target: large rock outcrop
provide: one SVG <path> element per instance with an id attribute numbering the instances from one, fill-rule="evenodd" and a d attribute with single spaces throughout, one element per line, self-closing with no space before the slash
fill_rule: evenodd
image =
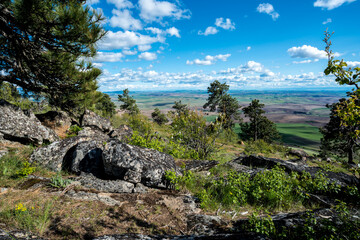
<path id="1" fill-rule="evenodd" d="M 360 181 L 357 177 L 340 172 L 336 172 L 326 171 L 319 167 L 311 167 L 301 162 L 296 162 L 286 161 L 278 159 L 272 158 L 268 158 L 260 156 L 251 155 L 249 156 L 242 156 L 232 161 L 241 165 L 259 168 L 265 168 L 270 169 L 278 165 L 284 168 L 286 172 L 290 173 L 291 172 L 296 172 L 300 174 L 303 172 L 308 172 L 313 178 L 319 171 L 323 172 L 326 177 L 331 181 L 343 187 L 350 185 L 351 186 L 357 185 L 358 186 L 360 185 Z"/>
<path id="2" fill-rule="evenodd" d="M 104 132 L 108 133 L 108 132 L 112 131 L 112 129 L 111 122 L 107 119 L 97 115 L 97 114 L 91 111 L 88 110 L 87 109 L 81 118 L 81 126 L 84 127 L 95 127 L 99 129 Z"/>
<path id="3" fill-rule="evenodd" d="M 47 146 L 36 149 L 33 153 L 30 158 L 30 162 L 36 162 L 41 165 L 51 170 L 56 171 L 60 171 L 67 167 L 64 159 L 70 159 L 66 157 L 67 153 L 72 154 L 71 148 L 75 147 L 79 143 L 84 141 L 88 141 L 91 139 L 88 137 L 81 137 L 77 136 L 77 137 L 68 138 L 60 141 L 57 141 Z"/>
<path id="4" fill-rule="evenodd" d="M 18 142 L 25 144 L 31 144 L 40 145 L 44 143 L 54 142 L 59 139 L 54 131 L 42 125 L 40 121 L 30 112 L 26 115 L 20 108 L 13 105 L 4 100 L 0 100 L 0 133 L 3 139 Z"/>
<path id="5" fill-rule="evenodd" d="M 140 182 L 147 186 L 154 187 L 165 187 L 164 176 L 166 170 L 177 170 L 173 157 L 167 154 L 156 151 L 157 150 L 148 149 L 130 145 L 123 143 L 116 139 L 112 139 L 105 145 L 103 153 L 104 159 L 104 170 L 107 175 L 117 179 L 121 179 L 129 182 L 136 183 Z"/>

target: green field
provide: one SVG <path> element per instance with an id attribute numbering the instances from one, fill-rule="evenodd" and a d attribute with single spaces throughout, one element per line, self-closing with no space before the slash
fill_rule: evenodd
<path id="1" fill-rule="evenodd" d="M 319 133 L 319 128 L 307 124 L 295 123 L 297 124 L 289 123 L 277 123 L 277 128 L 280 133 L 282 137 L 282 141 L 288 145 L 303 148 L 309 150 L 318 151 L 320 144 L 320 140 L 322 136 L 320 132 Z"/>

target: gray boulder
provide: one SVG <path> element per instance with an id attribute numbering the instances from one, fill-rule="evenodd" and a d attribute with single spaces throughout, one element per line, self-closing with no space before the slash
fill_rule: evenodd
<path id="1" fill-rule="evenodd" d="M 78 136 L 86 136 L 94 138 L 101 141 L 106 142 L 109 140 L 109 136 L 101 130 L 99 128 L 91 126 L 92 127 L 87 126 L 89 127 L 83 127 L 83 129 L 82 130 L 78 132 Z"/>
<path id="2" fill-rule="evenodd" d="M 133 146 L 123 143 L 116 139 L 112 139 L 105 145 L 103 153 L 104 159 L 104 169 L 106 174 L 110 177 L 123 180 L 134 183 L 138 183 L 140 182 L 149 187 L 165 187 L 165 171 L 170 170 L 178 171 L 177 167 L 172 156 L 150 149 L 142 148 L 137 146 Z"/>
<path id="3" fill-rule="evenodd" d="M 303 160 L 307 160 L 305 159 L 309 158 L 309 154 L 303 150 L 299 149 L 290 149 L 288 153 L 291 155 L 293 155 Z"/>
<path id="4" fill-rule="evenodd" d="M 47 146 L 42 147 L 35 150 L 31 156 L 29 162 L 35 162 L 51 170 L 56 171 L 60 171 L 68 166 L 64 163 L 64 159 L 70 159 L 66 156 L 67 153 L 72 154 L 73 152 L 68 150 L 74 147 L 81 142 L 88 141 L 91 139 L 88 137 L 81 137 L 77 136 L 75 137 L 69 138 L 59 141 L 57 141 Z"/>
<path id="5" fill-rule="evenodd" d="M 121 126 L 113 130 L 109 133 L 109 136 L 112 138 L 116 138 L 121 141 L 125 141 L 125 142 L 130 138 L 132 137 L 133 133 L 133 132 L 132 128 L 126 125 L 121 125 Z"/>
<path id="6" fill-rule="evenodd" d="M 83 174 L 77 179 L 81 184 L 81 185 L 87 188 L 95 189 L 102 192 L 117 193 L 131 193 L 135 187 L 133 183 L 128 182 L 121 180 L 105 180 L 94 177 L 92 174 Z"/>
<path id="7" fill-rule="evenodd" d="M 42 125 L 40 121 L 35 117 L 32 112 L 27 112 L 27 115 L 19 108 L 11 104 L 4 100 L 0 100 L 0 133 L 3 139 L 18 142 L 25 144 L 31 144 L 40 145 L 44 143 L 54 142 L 59 139 L 59 138 L 54 131 Z"/>
<path id="8" fill-rule="evenodd" d="M 35 115 L 43 125 L 48 127 L 51 128 L 67 126 L 69 127 L 72 125 L 73 121 L 69 116 L 68 114 L 62 111 L 48 111 L 48 112 L 41 114 L 37 114 Z"/>
<path id="9" fill-rule="evenodd" d="M 69 150 L 66 154 L 63 159 L 63 164 L 62 168 L 75 173 L 79 174 L 82 172 L 87 173 L 91 173 L 95 176 L 99 178 L 104 177 L 102 152 L 103 152 L 104 143 L 100 140 L 92 140 L 90 141 L 80 142 Z"/>
<path id="10" fill-rule="evenodd" d="M 197 172 L 204 171 L 208 171 L 212 168 L 218 165 L 220 163 L 217 161 L 213 160 L 207 161 L 209 160 L 193 160 L 185 162 L 185 169 Z"/>
<path id="11" fill-rule="evenodd" d="M 110 132 L 112 129 L 110 121 L 107 119 L 97 115 L 97 114 L 91 111 L 87 110 L 86 110 L 81 119 L 81 126 L 84 127 L 95 127 L 99 129 L 104 132 Z"/>
<path id="12" fill-rule="evenodd" d="M 296 172 L 300 174 L 304 172 L 308 172 L 313 178 L 319 171 L 323 172 L 326 177 L 331 181 L 343 187 L 350 185 L 351 186 L 360 186 L 360 181 L 357 177 L 343 173 L 339 172 L 335 172 L 327 171 L 319 167 L 311 167 L 303 163 L 299 162 L 298 163 L 272 158 L 268 158 L 260 156 L 251 155 L 249 156 L 240 157 L 232 161 L 242 165 L 258 168 L 263 168 L 270 169 L 278 165 L 284 168 L 286 172 L 290 173 L 291 172 Z"/>

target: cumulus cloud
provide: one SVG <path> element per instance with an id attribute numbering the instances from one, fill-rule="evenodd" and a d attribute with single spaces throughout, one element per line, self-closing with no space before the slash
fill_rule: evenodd
<path id="1" fill-rule="evenodd" d="M 151 22 L 155 21 L 159 22 L 164 18 L 166 17 L 178 20 L 184 18 L 190 18 L 190 11 L 188 10 L 180 9 L 182 8 L 174 3 L 173 3 L 165 1 L 147 0 L 139 0 L 140 16 L 140 17 L 146 21 Z"/>
<path id="2" fill-rule="evenodd" d="M 205 35 L 205 36 L 217 34 L 218 32 L 218 30 L 214 27 L 210 26 L 206 28 L 205 32 L 200 31 L 199 30 L 198 35 Z"/>
<path id="3" fill-rule="evenodd" d="M 174 27 L 169 28 L 165 30 L 160 29 L 155 27 L 147 27 L 149 28 L 145 28 L 145 30 L 151 32 L 152 34 L 165 36 L 166 35 L 175 36 L 179 38 L 180 38 L 180 34 L 178 29 Z"/>
<path id="4" fill-rule="evenodd" d="M 323 50 L 319 50 L 318 48 L 310 46 L 311 45 L 304 45 L 300 47 L 293 47 L 287 50 L 288 54 L 293 58 L 306 58 L 323 59 L 327 59 L 327 55 L 325 51 Z M 335 58 L 341 55 L 338 53 L 334 53 Z"/>
<path id="5" fill-rule="evenodd" d="M 358 61 L 349 61 L 347 62 L 346 62 L 348 67 L 352 67 L 352 68 L 356 67 L 360 67 L 360 62 Z"/>
<path id="6" fill-rule="evenodd" d="M 135 50 L 132 51 L 128 49 L 125 49 L 121 52 L 125 55 L 136 55 L 137 53 L 137 51 Z"/>
<path id="7" fill-rule="evenodd" d="M 215 62 L 219 60 L 223 61 L 227 61 L 227 59 L 232 55 L 230 54 L 220 54 L 215 56 L 207 55 L 204 60 L 196 59 L 192 61 L 188 60 L 186 62 L 187 65 L 194 65 L 192 64 L 201 65 L 211 65 L 215 64 Z"/>
<path id="8" fill-rule="evenodd" d="M 144 35 L 141 34 L 136 32 L 130 31 L 117 31 L 119 32 L 108 31 L 108 32 L 104 38 L 99 42 L 99 48 L 104 50 L 123 49 L 128 49 L 134 46 L 141 45 L 150 45 L 157 42 L 163 43 L 166 39 L 162 36 L 158 35 L 155 37 Z"/>
<path id="9" fill-rule="evenodd" d="M 268 3 L 261 3 L 263 4 L 259 4 L 258 8 L 257 6 L 257 11 L 260 13 L 265 13 L 271 16 L 274 21 L 280 16 L 274 9 L 273 5 L 272 5 Z"/>
<path id="10" fill-rule="evenodd" d="M 247 49 L 247 51 L 250 51 L 251 50 L 251 46 L 248 46 Z"/>
<path id="11" fill-rule="evenodd" d="M 339 7 L 345 3 L 351 3 L 357 1 L 355 0 L 316 0 L 314 3 L 314 7 L 320 7 L 324 9 L 331 10 L 336 8 Z"/>
<path id="12" fill-rule="evenodd" d="M 151 45 L 139 45 L 138 48 L 139 51 L 143 52 L 147 51 L 151 49 Z"/>
<path id="13" fill-rule="evenodd" d="M 225 18 L 217 18 L 215 22 L 215 25 L 218 27 L 222 28 L 226 30 L 235 30 L 235 23 L 233 23 L 228 17 L 225 22 L 224 19 Z"/>
<path id="14" fill-rule="evenodd" d="M 179 38 L 180 38 L 180 34 L 178 29 L 174 27 L 172 27 L 166 30 L 166 32 L 171 36 L 175 36 Z"/>
<path id="15" fill-rule="evenodd" d="M 327 18 L 327 20 L 323 21 L 322 24 L 325 25 L 332 22 L 332 19 L 331 18 Z"/>
<path id="16" fill-rule="evenodd" d="M 233 90 L 238 89 L 254 89 L 285 88 L 324 87 L 338 87 L 332 76 L 326 76 L 322 73 L 316 73 L 310 72 L 297 75 L 287 75 L 275 74 L 261 64 L 250 60 L 248 63 L 236 67 L 218 71 L 211 71 L 207 73 L 202 71 L 173 73 L 174 72 L 160 72 L 153 70 L 147 70 L 139 69 L 135 70 L 127 69 L 123 69 L 119 72 L 115 74 L 110 74 L 106 69 L 99 79 L 99 84 L 102 91 L 112 91 L 121 90 L 127 87 L 134 89 L 139 89 L 139 85 L 143 89 L 161 90 L 165 89 L 169 90 L 188 89 L 199 89 L 203 90 L 207 88 L 212 81 L 217 80 L 228 83 Z"/>
<path id="17" fill-rule="evenodd" d="M 96 4 L 100 2 L 100 0 L 87 0 L 86 3 L 88 5 L 92 5 Z"/>
<path id="18" fill-rule="evenodd" d="M 125 30 L 140 30 L 143 28 L 140 20 L 133 18 L 129 10 L 126 9 L 122 11 L 115 9 L 113 9 L 112 12 L 113 16 L 110 19 L 110 25 L 113 27 L 119 27 Z"/>
<path id="19" fill-rule="evenodd" d="M 116 7 L 116 8 L 120 9 L 127 8 L 133 8 L 134 6 L 130 1 L 126 0 L 107 0 L 107 3 L 110 3 L 115 5 Z"/>
<path id="20" fill-rule="evenodd" d="M 152 61 L 157 59 L 157 57 L 156 53 L 146 52 L 141 53 L 138 57 L 140 59 L 146 60 L 148 61 Z"/>
<path id="21" fill-rule="evenodd" d="M 93 61 L 98 63 L 105 62 L 117 62 L 121 60 L 124 56 L 122 53 L 108 52 L 97 52 L 96 56 L 93 59 Z"/>
<path id="22" fill-rule="evenodd" d="M 296 61 L 291 62 L 294 64 L 304 64 L 308 63 L 317 62 L 320 60 L 318 59 L 312 59 L 314 60 L 309 59 L 308 60 Z"/>

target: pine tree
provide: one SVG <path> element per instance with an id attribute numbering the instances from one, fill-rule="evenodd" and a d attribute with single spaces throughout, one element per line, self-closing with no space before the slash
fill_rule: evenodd
<path id="1" fill-rule="evenodd" d="M 2 72 L 0 76 L 0 82 L 8 82 L 21 87 L 24 92 L 40 95 L 49 99 L 50 104 L 66 109 L 71 109 L 76 103 L 74 95 L 89 90 L 84 88 L 87 82 L 94 82 L 101 72 L 81 59 L 94 56 L 96 52 L 95 44 L 105 33 L 101 26 L 102 16 L 92 11 L 83 5 L 85 1 L 77 0 L 6 0 L 0 3 L 0 68 Z"/>
<path id="2" fill-rule="evenodd" d="M 211 111 L 216 111 L 222 113 L 224 116 L 225 123 L 224 126 L 225 129 L 231 129 L 234 125 L 234 121 L 241 121 L 239 110 L 240 106 L 237 100 L 226 92 L 229 90 L 229 86 L 225 83 L 221 83 L 216 80 L 211 83 L 207 91 L 209 96 L 206 102 L 203 107 L 205 109 L 209 107 Z"/>
<path id="3" fill-rule="evenodd" d="M 154 121 L 155 122 L 160 125 L 162 125 L 168 122 L 169 122 L 169 121 L 164 113 L 161 113 L 159 108 L 155 108 L 151 115 L 152 115 L 152 117 Z"/>
<path id="4" fill-rule="evenodd" d="M 244 107 L 243 110 L 245 116 L 250 118 L 250 122 L 241 124 L 241 130 L 240 137 L 245 140 L 255 140 L 262 139 L 267 142 L 271 142 L 276 139 L 280 139 L 280 135 L 276 128 L 276 125 L 272 122 L 265 116 L 262 115 L 266 112 L 262 109 L 265 105 L 260 103 L 258 99 L 254 99 L 249 105 L 248 107 Z"/>
<path id="5" fill-rule="evenodd" d="M 128 111 L 130 115 L 135 115 L 140 113 L 140 111 L 136 103 L 136 101 L 133 97 L 129 95 L 129 91 L 130 90 L 127 89 L 123 90 L 123 94 L 119 94 L 118 96 L 118 100 L 124 103 L 121 106 L 120 104 L 120 109 Z"/>

